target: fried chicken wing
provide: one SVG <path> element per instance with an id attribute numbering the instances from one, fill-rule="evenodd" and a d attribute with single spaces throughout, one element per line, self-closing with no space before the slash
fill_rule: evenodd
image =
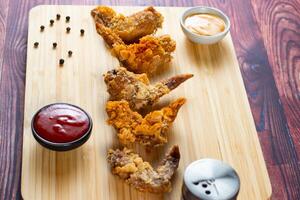
<path id="1" fill-rule="evenodd" d="M 139 155 L 132 152 L 133 151 L 126 148 L 122 150 L 117 149 L 115 150 L 110 149 L 108 152 L 108 156 L 107 158 L 112 168 L 112 173 L 119 176 L 122 179 L 126 180 L 126 182 L 134 187 L 138 190 L 143 192 L 162 193 L 171 191 L 171 179 L 177 168 L 178 168 L 180 157 L 179 147 L 176 145 L 174 145 L 165 156 L 165 157 L 156 170 L 147 162 L 143 161 L 143 160 Z"/>
<path id="2" fill-rule="evenodd" d="M 129 45 L 125 44 L 119 36 L 108 28 L 101 24 L 97 23 L 96 26 L 98 32 L 103 38 L 106 42 L 111 48 L 112 52 L 124 66 L 129 70 L 136 73 L 146 73 L 151 74 L 157 70 L 157 69 L 165 64 L 170 62 L 172 57 L 171 54 L 175 50 L 176 46 L 176 42 L 171 39 L 169 35 L 165 35 L 157 37 L 150 35 L 145 36 L 140 39 L 138 43 L 131 44 Z"/>
<path id="3" fill-rule="evenodd" d="M 140 39 L 139 43 L 135 44 L 128 45 L 122 44 L 117 44 L 113 46 L 113 52 L 119 60 L 127 69 L 136 73 L 144 73 L 153 74 L 157 69 L 165 64 L 170 62 L 172 58 L 171 53 L 176 49 L 176 43 L 171 39 L 169 35 L 164 35 L 159 37 L 151 36 L 145 36 Z"/>
<path id="4" fill-rule="evenodd" d="M 120 101 L 109 101 L 106 106 L 106 111 L 109 117 L 108 122 L 109 124 L 114 126 L 117 129 L 119 141 L 124 145 L 136 142 L 146 146 L 159 146 L 163 145 L 167 143 L 167 132 L 169 128 L 175 119 L 180 108 L 185 102 L 185 98 L 180 98 L 173 102 L 172 102 L 167 106 L 149 113 L 144 117 L 137 112 L 131 110 L 128 102 L 124 100 Z"/>
<path id="5" fill-rule="evenodd" d="M 107 86 L 107 90 L 111 96 L 111 100 L 125 100 L 129 102 L 130 107 L 134 110 L 138 110 L 152 105 L 157 102 L 159 98 L 168 93 L 174 89 L 182 83 L 193 76 L 192 74 L 185 74 L 174 76 L 165 80 L 156 83 L 151 85 L 146 74 L 135 74 L 126 70 L 126 68 L 121 67 L 108 71 L 104 76 L 104 80 Z"/>
<path id="6" fill-rule="evenodd" d="M 163 20 L 163 16 L 157 11 L 152 7 L 148 7 L 142 11 L 141 11 L 129 16 L 125 16 L 121 14 L 116 13 L 112 8 L 105 6 L 99 6 L 90 12 L 96 23 L 101 24 L 108 28 L 114 33 L 120 37 L 123 42 L 127 43 L 131 43 L 146 35 L 154 33 L 157 29 L 162 27 Z"/>

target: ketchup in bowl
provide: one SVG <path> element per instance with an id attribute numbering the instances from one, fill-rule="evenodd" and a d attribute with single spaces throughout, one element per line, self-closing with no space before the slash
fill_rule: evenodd
<path id="1" fill-rule="evenodd" d="M 90 135 L 92 127 L 92 121 L 89 115 L 82 109 L 76 106 L 70 104 L 62 103 L 54 103 L 46 106 L 40 109 L 34 116 L 32 120 L 32 131 L 35 138 L 39 143 L 48 148 L 54 150 L 60 151 L 73 149 L 81 145 L 86 142 Z"/>

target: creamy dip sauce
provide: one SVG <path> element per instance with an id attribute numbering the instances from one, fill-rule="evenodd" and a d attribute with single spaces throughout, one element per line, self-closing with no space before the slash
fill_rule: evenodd
<path id="1" fill-rule="evenodd" d="M 194 33 L 199 35 L 210 36 L 223 32 L 225 29 L 225 22 L 219 17 L 215 15 L 209 14 L 193 14 L 195 15 L 188 16 L 185 20 L 185 25 L 188 29 Z"/>

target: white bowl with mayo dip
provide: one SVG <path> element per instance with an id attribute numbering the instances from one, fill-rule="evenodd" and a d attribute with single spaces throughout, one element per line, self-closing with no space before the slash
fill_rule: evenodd
<path id="1" fill-rule="evenodd" d="M 186 36 L 194 43 L 205 44 L 212 44 L 217 42 L 224 38 L 229 31 L 230 27 L 230 21 L 228 17 L 224 13 L 218 9 L 210 7 L 202 6 L 197 7 L 193 7 L 186 10 L 182 15 L 180 21 L 181 27 Z"/>

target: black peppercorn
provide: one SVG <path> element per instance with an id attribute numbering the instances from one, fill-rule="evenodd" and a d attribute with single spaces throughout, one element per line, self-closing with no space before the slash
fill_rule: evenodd
<path id="1" fill-rule="evenodd" d="M 54 20 L 52 18 L 50 21 L 50 22 L 51 27 L 54 23 Z"/>
<path id="2" fill-rule="evenodd" d="M 56 16 L 56 20 L 59 20 L 60 18 L 60 14 L 57 14 Z"/>
<path id="3" fill-rule="evenodd" d="M 83 36 L 85 31 L 83 30 L 85 29 L 81 29 L 80 32 L 81 36 Z"/>
<path id="4" fill-rule="evenodd" d="M 70 16 L 66 16 L 66 22 L 69 22 L 70 20 Z"/>
<path id="5" fill-rule="evenodd" d="M 71 57 L 73 52 L 70 50 L 68 52 L 68 56 Z"/>
<path id="6" fill-rule="evenodd" d="M 39 44 L 38 42 L 35 42 L 34 45 L 35 48 L 37 48 Z"/>
<path id="7" fill-rule="evenodd" d="M 59 61 L 59 65 L 63 65 L 64 63 L 64 59 L 60 59 Z"/>
<path id="8" fill-rule="evenodd" d="M 54 50 L 57 46 L 57 43 L 55 41 L 53 44 L 53 45 Z"/>
<path id="9" fill-rule="evenodd" d="M 67 27 L 66 30 L 67 33 L 69 33 L 71 29 L 70 27 Z"/>
<path id="10" fill-rule="evenodd" d="M 41 25 L 40 28 L 41 32 L 43 32 L 45 28 L 45 26 Z"/>
<path id="11" fill-rule="evenodd" d="M 112 70 L 113 75 L 117 75 L 117 70 L 115 69 Z"/>

